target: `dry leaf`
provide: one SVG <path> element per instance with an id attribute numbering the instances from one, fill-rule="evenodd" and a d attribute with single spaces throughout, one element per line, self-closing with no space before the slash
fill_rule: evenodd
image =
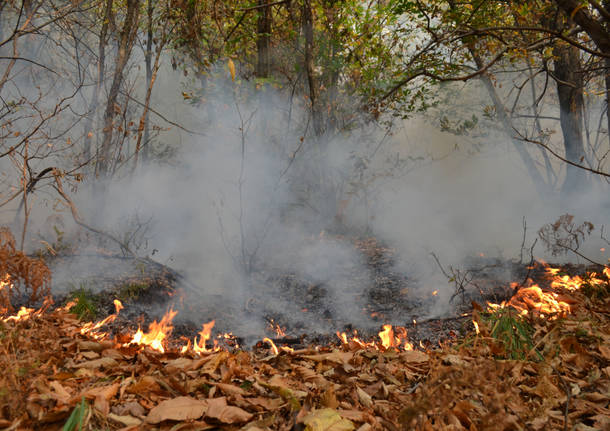
<path id="1" fill-rule="evenodd" d="M 206 418 L 210 417 L 218 420 L 221 422 L 229 424 L 246 422 L 251 419 L 253 415 L 238 407 L 230 406 L 227 405 L 225 397 L 207 399 L 208 404 L 208 408 L 206 412 Z"/>
<path id="2" fill-rule="evenodd" d="M 305 431 L 350 431 L 355 429 L 355 427 L 351 421 L 347 419 L 343 419 L 339 413 L 335 410 L 326 408 L 324 409 L 316 410 L 307 415 L 303 420 L 303 422 L 306 426 Z"/>
<path id="3" fill-rule="evenodd" d="M 340 364 L 346 364 L 353 358 L 354 354 L 350 352 L 343 352 L 338 350 L 334 350 L 330 353 L 321 354 L 313 355 L 304 355 L 303 358 L 305 359 L 312 360 L 317 362 L 328 361 Z"/>
<path id="4" fill-rule="evenodd" d="M 200 400 L 190 397 L 183 396 L 172 399 L 165 400 L 151 410 L 146 418 L 146 422 L 155 424 L 166 420 L 181 421 L 199 419 L 205 413 L 208 406 L 207 400 Z"/>
<path id="5" fill-rule="evenodd" d="M 114 421 L 122 424 L 126 426 L 139 426 L 142 422 L 142 421 L 132 416 L 127 415 L 123 416 L 117 415 L 112 413 L 108 413 L 107 416 L 110 419 Z"/>
<path id="6" fill-rule="evenodd" d="M 234 395 L 232 396 L 238 395 L 245 396 L 249 393 L 240 387 L 235 385 L 222 383 L 217 383 L 216 385 L 224 394 L 229 395 Z"/>
<path id="7" fill-rule="evenodd" d="M 358 399 L 359 399 L 360 404 L 368 408 L 371 408 L 373 404 L 372 399 L 372 397 L 363 390 L 361 388 L 357 388 Z"/>
<path id="8" fill-rule="evenodd" d="M 420 363 L 429 361 L 429 357 L 426 353 L 416 350 L 408 350 L 401 353 L 400 357 L 404 362 L 411 363 Z"/>
<path id="9" fill-rule="evenodd" d="M 102 358 L 89 361 L 82 362 L 74 366 L 77 368 L 84 368 L 91 369 L 104 368 L 108 369 L 116 367 L 120 364 L 114 359 L 109 357 Z"/>

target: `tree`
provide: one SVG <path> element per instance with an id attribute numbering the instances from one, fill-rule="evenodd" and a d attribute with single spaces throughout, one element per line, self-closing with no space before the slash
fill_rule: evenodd
<path id="1" fill-rule="evenodd" d="M 592 2 L 586 7 L 570 8 L 579 2 L 547 1 L 507 2 L 500 3 L 483 1 L 443 2 L 397 1 L 394 10 L 400 16 L 416 17 L 416 21 L 404 20 L 408 28 L 417 28 L 420 36 L 408 55 L 402 69 L 402 77 L 386 90 L 380 100 L 383 108 L 392 100 L 401 99 L 404 87 L 423 80 L 428 83 L 463 81 L 480 78 L 493 103 L 493 107 L 503 129 L 512 140 L 535 183 L 543 194 L 549 188 L 538 169 L 552 169 L 547 155 L 543 155 L 544 165 L 539 165 L 532 156 L 531 151 L 523 147 L 518 141 L 534 142 L 546 149 L 550 135 L 541 126 L 540 103 L 550 97 L 548 81 L 553 80 L 556 84 L 555 99 L 560 108 L 559 116 L 563 139 L 563 156 L 568 162 L 561 192 L 567 195 L 586 188 L 586 170 L 602 172 L 593 162 L 595 154 L 586 155 L 583 136 L 584 88 L 605 76 L 605 70 L 597 66 L 608 54 L 606 40 L 608 35 L 603 26 L 605 11 L 598 3 Z M 505 105 L 496 75 L 511 71 L 516 76 L 523 75 L 524 79 L 513 87 L 512 103 Z M 522 95 L 538 93 L 530 103 L 522 104 Z M 531 83 L 531 91 L 527 91 L 527 83 Z M 527 129 L 536 130 L 534 135 Z M 544 83 L 539 87 L 541 78 Z"/>

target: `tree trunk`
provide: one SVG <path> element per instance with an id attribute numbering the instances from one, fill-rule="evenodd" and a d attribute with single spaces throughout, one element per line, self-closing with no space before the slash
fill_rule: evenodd
<path id="1" fill-rule="evenodd" d="M 93 125 L 98 112 L 97 107 L 99 99 L 99 94 L 104 81 L 105 67 L 105 49 L 107 41 L 107 36 L 111 15 L 113 0 L 107 0 L 104 11 L 104 16 L 99 39 L 98 49 L 97 80 L 87 112 L 88 117 L 85 126 L 85 161 L 89 162 L 92 158 L 94 137 Z"/>
<path id="2" fill-rule="evenodd" d="M 584 105 L 583 88 L 584 84 L 579 49 L 573 46 L 565 45 L 558 45 L 554 50 L 554 72 L 556 80 L 560 111 L 560 122 L 563 136 L 565 155 L 566 159 L 577 164 L 583 164 L 585 155 L 583 136 L 583 109 Z M 562 189 L 563 194 L 568 195 L 586 190 L 587 176 L 584 170 L 571 165 L 567 165 L 566 177 Z"/>
<path id="3" fill-rule="evenodd" d="M 147 90 L 152 87 L 153 72 L 152 67 L 152 57 L 153 23 L 153 18 L 154 4 L 152 0 L 148 0 L 147 17 L 147 40 L 145 56 L 146 80 L 146 86 Z M 144 146 L 142 150 L 142 159 L 144 163 L 148 162 L 150 151 L 149 138 L 150 140 L 149 121 L 149 116 L 148 109 L 146 109 L 146 113 L 144 117 Z"/>
<path id="4" fill-rule="evenodd" d="M 125 19 L 120 33 L 118 51 L 113 79 L 108 96 L 104 117 L 103 139 L 98 158 L 96 169 L 97 175 L 106 176 L 110 172 L 111 162 L 111 149 L 114 126 L 113 122 L 115 115 L 118 95 L 123 79 L 123 75 L 124 69 L 128 61 L 138 27 L 139 8 L 140 0 L 127 0 L 127 10 Z"/>
<path id="5" fill-rule="evenodd" d="M 311 0 L 304 0 L 303 5 L 303 29 L 305 41 L 304 51 L 305 53 L 305 68 L 309 89 L 309 95 L 311 106 L 311 112 L 314 130 L 316 136 L 321 136 L 323 132 L 321 117 L 318 107 L 318 92 L 315 71 L 313 53 L 314 47 L 313 14 Z"/>
<path id="6" fill-rule="evenodd" d="M 271 72 L 270 49 L 270 40 L 272 21 L 272 11 L 270 6 L 263 7 L 258 11 L 257 28 L 257 49 L 258 59 L 256 71 L 256 76 L 260 78 L 268 78 Z M 267 4 L 269 0 L 258 0 L 258 5 L 263 6 Z"/>

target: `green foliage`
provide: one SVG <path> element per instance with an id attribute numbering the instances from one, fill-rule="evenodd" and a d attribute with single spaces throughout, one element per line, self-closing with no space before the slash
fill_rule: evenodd
<path id="1" fill-rule="evenodd" d="M 83 396 L 80 403 L 75 407 L 67 421 L 62 428 L 62 431 L 82 431 L 84 423 L 86 419 L 89 407 Z"/>
<path id="2" fill-rule="evenodd" d="M 98 312 L 99 299 L 93 293 L 90 289 L 87 289 L 85 285 L 81 284 L 79 288 L 71 292 L 69 298 L 77 303 L 71 308 L 70 312 L 77 315 L 80 320 L 92 320 L 97 316 Z"/>
<path id="3" fill-rule="evenodd" d="M 534 348 L 532 338 L 534 331 L 533 327 L 519 314 L 515 310 L 510 307 L 505 307 L 483 315 L 483 319 L 488 323 L 491 328 L 490 335 L 494 338 L 502 343 L 507 358 L 512 359 L 527 359 L 529 354 Z M 536 351 L 538 358 L 542 359 L 540 353 Z"/>

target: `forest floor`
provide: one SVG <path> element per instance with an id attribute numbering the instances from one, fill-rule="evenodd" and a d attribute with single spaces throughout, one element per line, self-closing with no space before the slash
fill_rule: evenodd
<path id="1" fill-rule="evenodd" d="M 304 430 L 313 431 L 430 429 L 559 430 L 610 430 L 610 268 L 563 267 L 554 269 L 538 264 L 526 274 L 531 277 L 505 304 L 477 305 L 453 318 L 430 320 L 422 330 L 418 326 L 385 328 L 378 340 L 348 332 L 342 338 L 277 336 L 246 350 L 236 347 L 240 340 L 231 337 L 217 349 L 196 341 L 181 353 L 176 342 L 161 338 L 158 345 L 135 344 L 118 318 L 98 328 L 86 324 L 73 312 L 78 303 L 26 311 L 0 318 L 0 429 L 81 429 L 252 430 Z M 367 294 L 369 304 L 394 299 L 399 291 L 376 296 Z M 311 284 L 293 286 L 308 290 L 310 303 L 318 298 Z M 260 307 L 253 298 L 249 306 Z M 386 314 L 396 311 L 387 305 Z"/>

